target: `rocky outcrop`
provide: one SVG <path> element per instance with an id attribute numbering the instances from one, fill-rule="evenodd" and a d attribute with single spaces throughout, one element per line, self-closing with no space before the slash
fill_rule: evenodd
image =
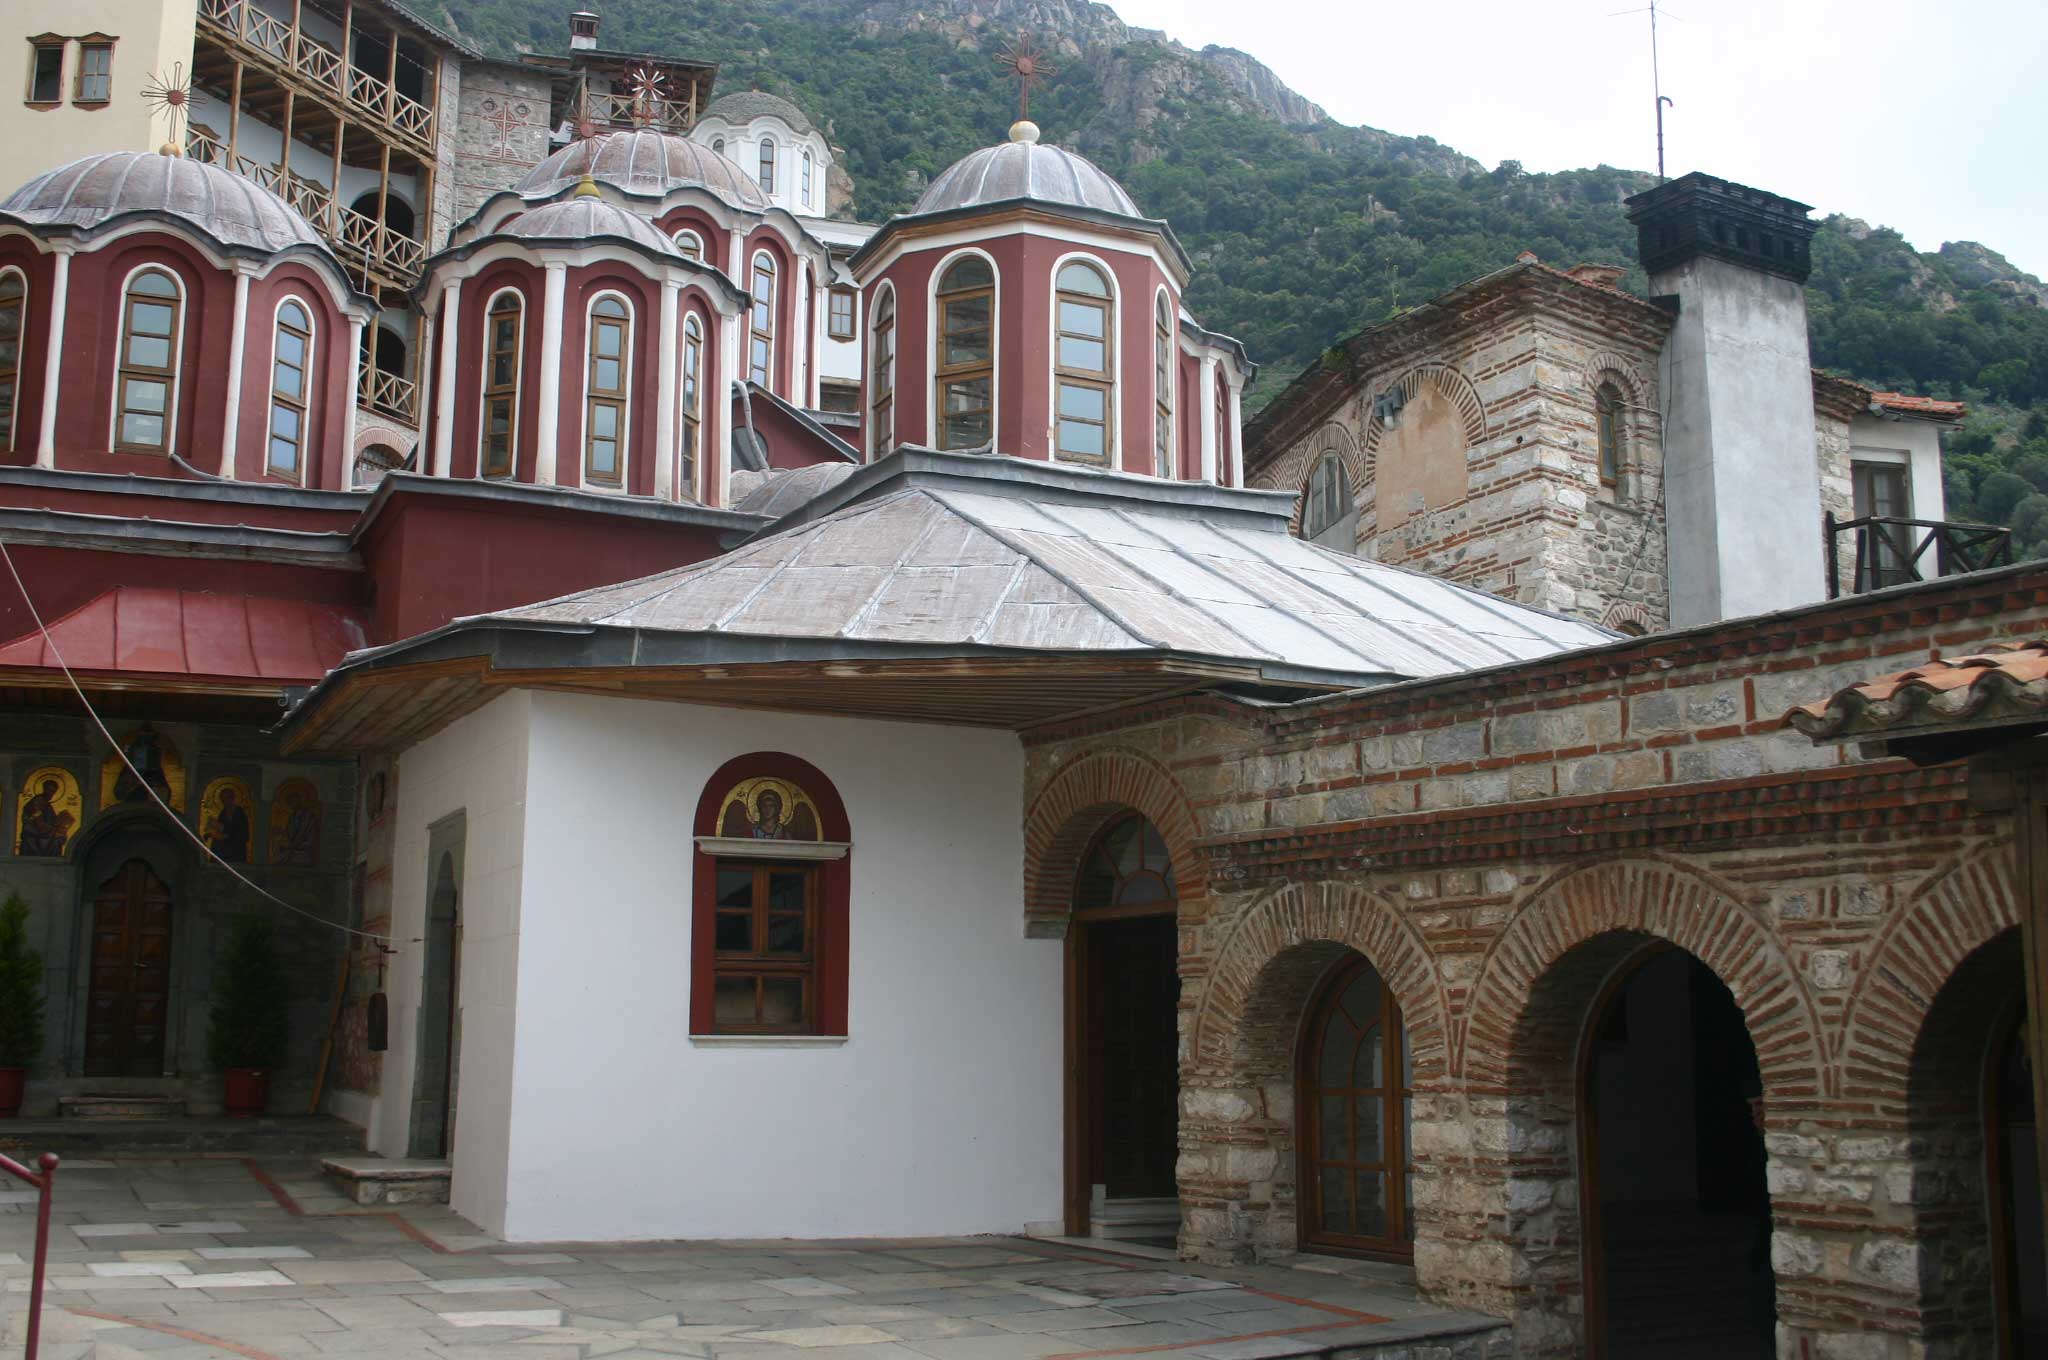
<path id="1" fill-rule="evenodd" d="M 1979 243 L 1969 241 L 1945 242 L 1937 253 L 1940 259 L 1959 282 L 2023 304 L 2038 307 L 2048 307 L 2048 287 L 2038 278 L 2020 270 L 1999 253 Z"/>

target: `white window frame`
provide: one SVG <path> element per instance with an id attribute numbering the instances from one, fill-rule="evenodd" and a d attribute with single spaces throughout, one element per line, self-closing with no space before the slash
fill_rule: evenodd
<path id="1" fill-rule="evenodd" d="M 927 278 L 926 374 L 928 389 L 925 446 L 937 449 L 940 413 L 938 408 L 939 370 L 937 347 L 940 320 L 938 299 L 940 284 L 947 272 L 960 260 L 967 257 L 978 257 L 988 264 L 992 274 L 990 331 L 991 351 L 990 370 L 991 378 L 990 417 L 993 436 L 1000 411 L 1001 371 L 1000 313 L 1002 292 L 1002 270 L 992 255 L 978 247 L 960 247 L 946 254 Z M 901 358 L 901 316 L 897 320 L 898 363 Z M 894 388 L 899 393 L 902 388 L 899 370 Z"/>
<path id="2" fill-rule="evenodd" d="M 303 487 L 311 484 L 313 459 L 312 434 L 315 427 L 314 398 L 317 387 L 315 369 L 318 353 L 318 320 L 315 310 L 306 298 L 296 293 L 286 292 L 279 297 L 273 308 L 268 392 L 263 430 L 262 475 L 264 479 L 290 483 L 292 479 L 275 471 L 270 462 L 271 415 L 277 399 L 276 390 L 277 338 L 281 328 L 281 314 L 287 304 L 296 303 L 307 319 L 307 361 L 304 367 L 305 392 L 303 407 L 303 426 L 299 443 L 300 467 L 296 484 Z"/>
<path id="3" fill-rule="evenodd" d="M 177 424 L 182 385 L 184 332 L 189 318 L 189 290 L 181 275 L 167 263 L 151 260 L 135 265 L 124 275 L 115 296 L 117 323 L 113 328 L 115 353 L 108 430 L 108 449 L 143 456 L 174 454 L 177 447 Z M 152 271 L 164 274 L 171 280 L 178 297 L 178 312 L 171 352 L 172 359 L 170 389 L 166 406 L 165 440 L 161 450 L 121 449 L 118 435 L 122 403 L 122 371 L 127 333 L 129 291 L 137 275 Z"/>
<path id="4" fill-rule="evenodd" d="M 616 289 L 604 289 L 592 295 L 586 302 L 579 390 L 578 484 L 580 489 L 608 494 L 625 494 L 630 487 L 633 401 L 633 364 L 639 337 L 637 308 L 630 296 Z M 589 435 L 591 349 L 595 308 L 605 299 L 617 299 L 626 311 L 627 332 L 623 356 L 622 389 L 623 395 L 618 444 L 619 479 L 616 486 L 594 481 L 590 477 Z"/>
<path id="5" fill-rule="evenodd" d="M 1070 462 L 1082 466 L 1099 466 L 1111 472 L 1121 472 L 1121 412 L 1124 378 L 1125 347 L 1121 331 L 1124 319 L 1124 307 L 1117 273 L 1101 255 L 1089 250 L 1065 252 L 1053 261 L 1048 275 L 1047 352 L 1048 401 L 1046 433 L 1048 462 Z M 1108 405 L 1106 460 L 1100 464 L 1077 457 L 1062 458 L 1058 444 L 1058 393 L 1059 273 L 1067 264 L 1077 261 L 1087 263 L 1101 273 L 1108 283 L 1112 313 L 1107 340 L 1110 346 L 1110 398 Z"/>
<path id="6" fill-rule="evenodd" d="M 814 152 L 807 146 L 803 151 L 801 163 L 801 203 L 806 208 L 814 207 L 813 181 L 814 169 Z"/>
<path id="7" fill-rule="evenodd" d="M 863 419 L 867 427 L 866 460 L 872 462 L 885 454 L 879 446 L 880 431 L 873 415 L 880 394 L 871 388 L 873 380 L 873 364 L 878 324 L 885 316 L 893 333 L 889 392 L 892 440 L 900 442 L 901 420 L 898 398 L 901 392 L 902 320 L 894 283 L 886 280 L 876 290 L 873 302 L 865 309 L 865 342 L 862 348 L 862 371 Z"/>
<path id="8" fill-rule="evenodd" d="M 682 498 L 702 504 L 699 487 L 703 476 L 705 458 L 703 408 L 707 366 L 709 361 L 709 338 L 714 332 L 709 320 L 695 308 L 685 304 L 677 351 L 677 394 L 681 412 L 681 429 L 686 435 L 693 423 L 697 437 L 688 482 L 679 476 L 676 480 Z M 694 327 L 697 346 L 695 410 L 690 409 L 690 379 L 686 361 Z M 680 463 L 685 440 L 679 439 L 675 455 Z"/>
<path id="9" fill-rule="evenodd" d="M 1180 443 L 1178 421 L 1180 407 L 1178 382 L 1181 354 L 1178 325 L 1178 309 L 1174 298 L 1166 287 L 1162 286 L 1156 292 L 1154 315 L 1155 347 L 1158 342 L 1158 317 L 1162 307 L 1166 318 L 1166 340 L 1168 359 L 1165 369 L 1166 389 L 1164 394 L 1154 393 L 1155 421 L 1161 419 L 1159 412 L 1163 407 L 1166 426 L 1165 468 L 1155 468 L 1155 474 L 1167 480 L 1177 480 L 1179 476 Z M 1158 451 L 1155 442 L 1155 460 Z"/>
<path id="10" fill-rule="evenodd" d="M 744 370 L 750 381 L 753 374 L 752 346 L 756 334 L 753 317 L 756 300 L 754 284 L 761 263 L 766 260 L 773 281 L 768 303 L 767 354 L 760 383 L 765 388 L 773 392 L 778 344 L 778 330 L 782 272 L 775 256 L 764 248 L 756 248 L 749 257 L 746 292 Z"/>
<path id="11" fill-rule="evenodd" d="M 704 238 L 695 228 L 685 226 L 677 229 L 672 235 L 672 241 L 680 252 L 697 264 L 706 263 Z M 684 246 L 685 237 L 694 244 L 695 253 L 691 254 Z"/>
<path id="12" fill-rule="evenodd" d="M 773 136 L 763 135 L 757 143 L 756 174 L 757 183 L 764 193 L 773 199 L 779 178 L 778 169 L 778 145 Z"/>
<path id="13" fill-rule="evenodd" d="M 521 288 L 506 284 L 496 289 L 486 298 L 483 310 L 482 380 L 479 389 L 475 480 L 518 480 L 518 438 L 524 382 L 524 328 L 531 303 Z M 516 362 L 513 386 L 512 417 L 509 435 L 509 469 L 502 477 L 487 473 L 488 410 L 490 385 L 489 365 L 491 358 L 492 309 L 499 298 L 508 294 L 518 298 L 519 308 L 514 350 Z"/>

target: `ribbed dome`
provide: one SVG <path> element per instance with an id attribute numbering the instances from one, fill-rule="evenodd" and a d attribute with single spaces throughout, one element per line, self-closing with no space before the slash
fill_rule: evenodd
<path id="1" fill-rule="evenodd" d="M 311 224 L 274 192 L 235 172 L 179 156 L 148 152 L 108 152 L 82 158 L 36 177 L 0 202 L 0 213 L 32 225 L 88 229 L 128 213 L 157 213 L 183 219 L 224 246 L 274 252 L 300 245 L 328 248 Z"/>
<path id="2" fill-rule="evenodd" d="M 577 140 L 550 155 L 523 178 L 515 191 L 527 200 L 551 198 L 588 176 L 632 195 L 659 198 L 680 187 L 702 187 L 736 208 L 759 212 L 772 206 L 769 199 L 739 165 L 706 147 L 675 134 L 651 128 L 612 132 L 595 138 Z"/>
<path id="3" fill-rule="evenodd" d="M 705 107 L 699 119 L 721 119 L 730 125 L 742 126 L 761 116 L 776 116 L 798 134 L 808 134 L 814 127 L 804 113 L 788 100 L 763 91 L 738 91 L 720 97 Z"/>
<path id="4" fill-rule="evenodd" d="M 1078 207 L 1131 217 L 1143 216 L 1131 198 L 1113 178 L 1082 156 L 1062 148 L 1037 142 L 1037 128 L 1022 122 L 1012 131 L 1012 140 L 971 153 L 935 178 L 913 207 L 911 215 L 942 212 L 1022 199 L 1053 205 Z"/>
<path id="5" fill-rule="evenodd" d="M 579 241 L 605 237 L 622 238 L 662 255 L 681 257 L 672 243 L 646 219 L 590 193 L 586 193 L 539 206 L 518 215 L 502 229 L 505 234 L 525 239 L 541 241 Z"/>

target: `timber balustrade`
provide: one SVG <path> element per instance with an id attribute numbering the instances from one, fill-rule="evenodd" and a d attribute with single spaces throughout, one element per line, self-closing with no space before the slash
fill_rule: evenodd
<path id="1" fill-rule="evenodd" d="M 383 372 L 366 362 L 361 369 L 358 393 L 358 404 L 405 420 L 416 425 L 418 421 L 418 396 L 416 383 L 399 376 Z"/>
<path id="2" fill-rule="evenodd" d="M 200 0 L 198 10 L 201 28 L 256 64 L 294 76 L 312 90 L 338 99 L 352 117 L 369 116 L 431 156 L 435 147 L 435 112 L 431 107 L 398 91 L 389 81 L 354 67 L 343 55 L 247 0 Z"/>
<path id="3" fill-rule="evenodd" d="M 423 243 L 394 230 L 367 215 L 341 205 L 326 187 L 287 173 L 278 165 L 260 162 L 241 154 L 230 155 L 224 141 L 194 129 L 187 136 L 187 153 L 191 158 L 236 172 L 274 191 L 309 221 L 344 261 L 364 270 L 384 273 L 403 286 L 417 280 L 427 253 Z"/>
<path id="4" fill-rule="evenodd" d="M 1839 520 L 1830 512 L 1823 516 L 1829 598 L 1841 595 L 1840 559 L 1842 536 L 1850 535 L 1853 570 L 1850 593 L 1859 593 L 2012 564 L 2011 529 L 1994 525 L 1876 516 Z"/>

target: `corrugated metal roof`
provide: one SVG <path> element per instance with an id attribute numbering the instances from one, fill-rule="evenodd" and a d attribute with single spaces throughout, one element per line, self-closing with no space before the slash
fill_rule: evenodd
<path id="1" fill-rule="evenodd" d="M 1018 463 L 1011 459 L 917 452 L 891 476 L 872 466 L 785 521 L 784 527 L 722 557 L 645 579 L 464 621 L 463 625 L 568 625 L 731 638 L 803 638 L 1070 653 L 1162 652 L 1253 662 L 1276 680 L 1305 675 L 1369 682 L 1459 673 L 1606 642 L 1607 631 L 1416 573 L 1320 548 L 1287 534 L 1288 498 Z"/>
<path id="2" fill-rule="evenodd" d="M 53 668 L 57 663 L 51 642 L 74 671 L 129 672 L 304 683 L 318 678 L 366 640 L 361 610 L 294 599 L 128 586 L 109 590 L 51 623 L 48 640 L 37 630 L 0 646 L 0 667 Z"/>

